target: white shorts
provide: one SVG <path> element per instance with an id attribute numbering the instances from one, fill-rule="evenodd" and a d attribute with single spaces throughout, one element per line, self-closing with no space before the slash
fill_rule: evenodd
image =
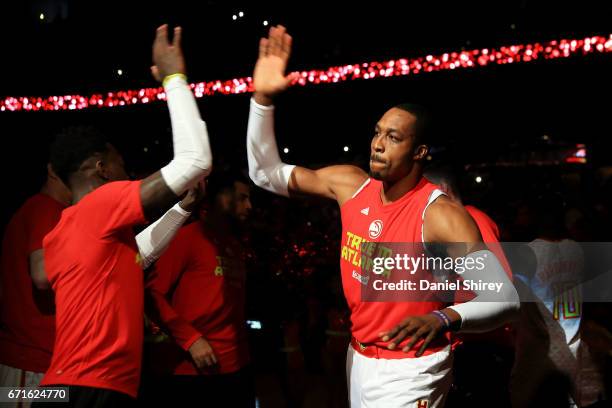
<path id="1" fill-rule="evenodd" d="M 380 359 L 367 357 L 361 354 L 349 344 L 346 364 L 349 395 L 351 408 L 435 408 L 442 407 L 452 381 L 452 354 L 449 346 L 443 350 L 435 353 L 417 358 L 393 359 Z"/>
<path id="2" fill-rule="evenodd" d="M 0 364 L 0 387 L 38 387 L 45 373 L 39 373 L 27 371 L 12 367 Z M 17 407 L 30 408 L 31 402 L 24 400 L 16 400 L 18 401 L 7 403 L 1 403 L 0 406 L 5 407 Z"/>

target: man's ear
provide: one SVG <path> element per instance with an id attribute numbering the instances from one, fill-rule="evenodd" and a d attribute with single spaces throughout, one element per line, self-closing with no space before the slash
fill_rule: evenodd
<path id="1" fill-rule="evenodd" d="M 427 155 L 429 151 L 429 147 L 426 145 L 418 145 L 415 149 L 413 159 L 417 161 L 419 161 L 424 160 Z"/>
<path id="2" fill-rule="evenodd" d="M 109 173 L 108 168 L 105 162 L 102 158 L 99 158 L 96 162 L 95 169 L 96 167 L 96 175 L 102 179 L 106 181 L 109 181 L 111 177 Z"/>
<path id="3" fill-rule="evenodd" d="M 50 179 L 59 180 L 59 178 L 53 169 L 51 163 L 47 163 L 47 172 L 48 176 Z"/>

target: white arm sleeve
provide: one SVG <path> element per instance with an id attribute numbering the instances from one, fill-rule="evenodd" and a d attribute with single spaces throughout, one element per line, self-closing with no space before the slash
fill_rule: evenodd
<path id="1" fill-rule="evenodd" d="M 184 210 L 177 203 L 161 217 L 141 232 L 136 237 L 136 241 L 142 261 L 142 268 L 146 269 L 158 259 L 169 244 L 179 229 L 189 217 L 191 213 Z"/>
<path id="2" fill-rule="evenodd" d="M 491 290 L 474 290 L 476 297 L 470 301 L 448 307 L 457 312 L 461 317 L 461 332 L 483 332 L 492 330 L 504 324 L 513 318 L 520 306 L 518 293 L 495 255 L 490 250 L 481 250 L 469 254 L 465 258 L 474 258 L 475 263 L 479 257 L 483 262 L 484 266 L 480 271 L 476 268 L 468 269 L 461 275 L 464 281 L 471 280 L 475 282 L 494 283 L 502 283 L 499 293 Z"/>
<path id="3" fill-rule="evenodd" d="M 271 192 L 288 197 L 288 183 L 292 172 L 295 166 L 283 163 L 280 158 L 275 138 L 274 125 L 274 107 L 257 104 L 253 99 L 251 99 L 248 125 L 247 132 L 247 153 L 249 172 L 249 176 L 256 185 Z"/>
<path id="4" fill-rule="evenodd" d="M 209 142 L 206 124 L 202 120 L 194 96 L 185 80 L 179 77 L 173 77 L 166 83 L 165 88 L 172 126 L 174 157 L 170 163 L 161 169 L 162 177 L 171 190 L 178 196 L 194 185 L 200 179 L 210 174 L 212 163 L 212 155 Z"/>

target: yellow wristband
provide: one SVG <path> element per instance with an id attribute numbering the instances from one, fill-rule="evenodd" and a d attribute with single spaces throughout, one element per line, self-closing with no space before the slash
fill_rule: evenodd
<path id="1" fill-rule="evenodd" d="M 167 76 L 163 79 L 162 84 L 163 87 L 166 87 L 167 83 L 174 78 L 180 78 L 186 81 L 187 81 L 187 78 L 185 74 L 181 73 L 176 73 Z"/>

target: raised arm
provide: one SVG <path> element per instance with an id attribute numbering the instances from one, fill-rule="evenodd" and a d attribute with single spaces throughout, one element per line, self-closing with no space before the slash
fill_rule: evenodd
<path id="1" fill-rule="evenodd" d="M 273 98 L 288 88 L 296 78 L 296 73 L 285 75 L 288 60 L 290 55 L 292 38 L 281 25 L 270 29 L 269 38 L 261 38 L 259 53 L 253 76 L 253 82 L 255 90 L 251 103 L 247 133 L 247 151 L 250 177 L 257 186 L 280 195 L 314 195 L 337 200 L 341 204 L 348 200 L 367 178 L 367 174 L 360 168 L 348 165 L 332 166 L 317 170 L 313 170 L 284 163 L 280 158 L 275 138 Z"/>
<path id="2" fill-rule="evenodd" d="M 204 177 L 210 173 L 212 166 L 212 158 L 206 125 L 202 120 L 194 97 L 186 81 L 185 72 L 185 64 L 180 45 L 181 37 L 181 31 L 180 27 L 175 28 L 172 43 L 168 38 L 167 25 L 162 25 L 157 31 L 153 46 L 153 60 L 154 64 L 151 69 L 154 77 L 163 84 L 166 95 L 172 126 L 174 156 L 171 162 L 159 171 L 144 179 L 141 184 L 140 192 L 143 209 L 146 216 L 149 220 L 156 219 L 165 210 L 178 201 L 178 197 Z"/>

